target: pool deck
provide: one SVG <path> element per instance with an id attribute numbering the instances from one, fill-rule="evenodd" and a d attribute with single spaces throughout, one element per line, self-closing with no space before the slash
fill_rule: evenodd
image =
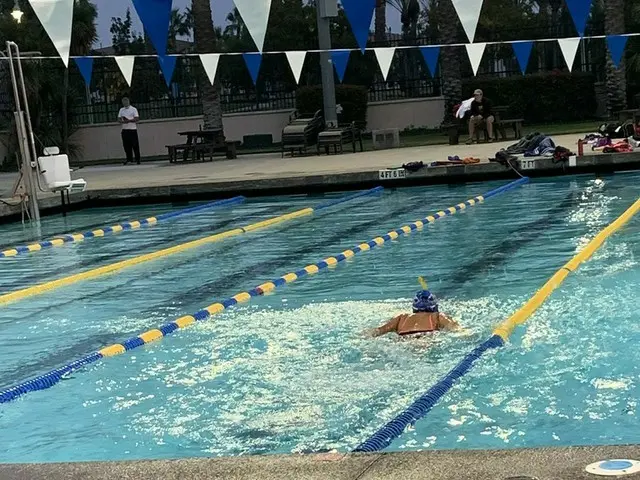
<path id="1" fill-rule="evenodd" d="M 365 188 L 382 184 L 389 187 L 450 183 L 515 178 L 516 174 L 507 167 L 487 160 L 499 150 L 512 144 L 512 141 L 488 144 L 448 146 L 442 145 L 374 151 L 353 154 L 294 157 L 281 158 L 280 154 L 262 154 L 241 156 L 235 160 L 220 160 L 204 163 L 170 164 L 166 161 L 125 166 L 121 165 L 86 167 L 75 170 L 71 177 L 85 179 L 88 183 L 87 191 L 71 196 L 72 203 L 80 207 L 132 203 L 153 203 L 167 201 L 200 200 L 218 198 L 239 194 L 251 196 Z M 575 166 L 554 163 L 550 158 L 536 160 L 535 168 L 526 170 L 526 174 L 532 176 L 555 175 L 621 170 L 640 169 L 640 151 L 621 154 L 588 154 L 577 158 Z M 422 161 L 426 164 L 447 159 L 450 155 L 481 158 L 480 164 L 426 168 L 397 180 L 379 180 L 379 170 L 400 167 L 405 163 Z M 9 216 L 16 217 L 20 212 L 20 206 L 6 204 L 16 202 L 5 198 L 0 205 L 0 218 Z M 578 138 L 585 137 L 580 134 L 554 136 L 555 142 L 575 151 Z M 44 193 L 40 201 L 42 211 L 60 206 L 60 196 Z M 9 192 L 17 174 L 0 174 L 0 192 Z"/>
<path id="2" fill-rule="evenodd" d="M 585 467 L 594 462 L 610 459 L 640 459 L 640 446 L 546 448 L 511 450 L 460 450 L 347 455 L 335 454 L 313 455 L 244 456 L 238 457 L 151 461 L 0 465 L 0 478 L 4 480 L 110 480 L 114 479 L 157 480 L 209 479 L 214 480 L 369 480 L 377 479 L 398 480 L 524 480 L 528 477 L 539 480 L 596 480 L 600 477 L 585 473 Z M 623 477 L 631 480 L 640 478 L 640 473 Z"/>

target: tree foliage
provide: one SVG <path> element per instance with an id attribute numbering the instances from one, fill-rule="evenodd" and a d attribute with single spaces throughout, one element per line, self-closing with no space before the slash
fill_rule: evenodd
<path id="1" fill-rule="evenodd" d="M 70 82 L 66 90 L 60 86 L 65 84 L 66 70 L 60 59 L 22 61 L 32 123 L 38 147 L 55 145 L 61 147 L 66 146 L 72 156 L 80 152 L 72 145 L 67 145 L 67 138 L 75 130 L 74 119 L 71 113 L 71 106 L 80 103 L 84 103 L 84 87 L 77 81 Z M 58 56 L 55 48 L 27 1 L 19 0 L 18 5 L 24 13 L 21 24 L 16 23 L 9 14 L 14 6 L 13 0 L 0 0 L 0 41 L 3 45 L 8 40 L 14 41 L 23 53 L 30 52 L 39 52 L 44 56 Z M 88 0 L 76 0 L 74 8 L 73 26 L 70 50 L 71 55 L 85 55 L 89 53 L 93 44 L 97 38 L 96 22 L 97 12 L 96 6 Z M 17 141 L 14 132 L 12 111 L 14 107 L 7 62 L 2 62 L 0 73 L 2 77 L 1 90 L 3 100 L 2 115 L 2 122 L 12 132 L 8 141 L 8 149 L 10 154 L 1 168 L 15 168 L 16 164 Z"/>

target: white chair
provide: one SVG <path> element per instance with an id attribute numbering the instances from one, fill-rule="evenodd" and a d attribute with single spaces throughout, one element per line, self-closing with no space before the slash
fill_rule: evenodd
<path id="1" fill-rule="evenodd" d="M 58 147 L 49 147 L 44 149 L 44 156 L 38 158 L 40 173 L 48 189 L 52 192 L 61 192 L 64 196 L 64 192 L 71 193 L 81 192 L 86 189 L 87 183 L 84 179 L 71 180 L 68 155 L 64 154 L 60 154 Z"/>

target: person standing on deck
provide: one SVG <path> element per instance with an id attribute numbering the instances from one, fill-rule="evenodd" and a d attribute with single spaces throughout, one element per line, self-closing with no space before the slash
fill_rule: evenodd
<path id="1" fill-rule="evenodd" d="M 122 126 L 121 137 L 126 156 L 125 165 L 133 160 L 134 155 L 138 166 L 140 163 L 140 153 L 137 127 L 137 123 L 139 120 L 139 114 L 136 108 L 130 104 L 130 101 L 128 97 L 122 97 L 122 103 L 123 107 L 119 110 L 118 119 Z"/>

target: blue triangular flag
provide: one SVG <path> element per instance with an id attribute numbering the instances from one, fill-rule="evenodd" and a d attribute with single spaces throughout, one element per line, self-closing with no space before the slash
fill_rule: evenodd
<path id="1" fill-rule="evenodd" d="M 248 70 L 251 76 L 254 86 L 256 85 L 261 65 L 262 58 L 262 54 L 258 53 L 243 53 L 243 57 Z"/>
<path id="2" fill-rule="evenodd" d="M 533 46 L 534 41 L 527 41 L 523 42 L 518 42 L 512 43 L 512 47 L 521 70 L 523 74 L 525 74 L 529 61 Z"/>
<path id="3" fill-rule="evenodd" d="M 614 64 L 616 68 L 618 68 L 622 59 L 627 42 L 628 37 L 624 35 L 611 35 L 607 37 L 607 44 Z"/>
<path id="4" fill-rule="evenodd" d="M 369 31 L 376 5 L 376 0 L 341 0 L 342 6 L 349 22 L 354 36 L 360 49 L 364 54 L 369 36 Z"/>
<path id="5" fill-rule="evenodd" d="M 331 59 L 336 71 L 336 73 L 341 84 L 343 82 L 344 78 L 350 55 L 350 50 L 337 50 L 335 51 L 331 51 Z"/>
<path id="6" fill-rule="evenodd" d="M 170 87 L 173 75 L 176 66 L 177 56 L 158 56 L 157 58 L 167 85 L 167 87 Z"/>
<path id="7" fill-rule="evenodd" d="M 580 37 L 583 37 L 592 2 L 592 0 L 565 0 L 566 3 L 574 23 L 577 31 Z"/>
<path id="8" fill-rule="evenodd" d="M 92 75 L 93 63 L 94 59 L 90 57 L 75 57 L 74 60 L 87 86 L 90 86 L 91 82 Z"/>
<path id="9" fill-rule="evenodd" d="M 435 77 L 436 72 L 438 64 L 440 52 L 440 47 L 421 47 L 420 49 L 426 64 L 430 72 L 432 77 Z"/>
<path id="10" fill-rule="evenodd" d="M 146 32 L 155 48 L 158 55 L 165 55 L 167 46 L 172 6 L 172 0 L 133 0 L 133 4 Z"/>

